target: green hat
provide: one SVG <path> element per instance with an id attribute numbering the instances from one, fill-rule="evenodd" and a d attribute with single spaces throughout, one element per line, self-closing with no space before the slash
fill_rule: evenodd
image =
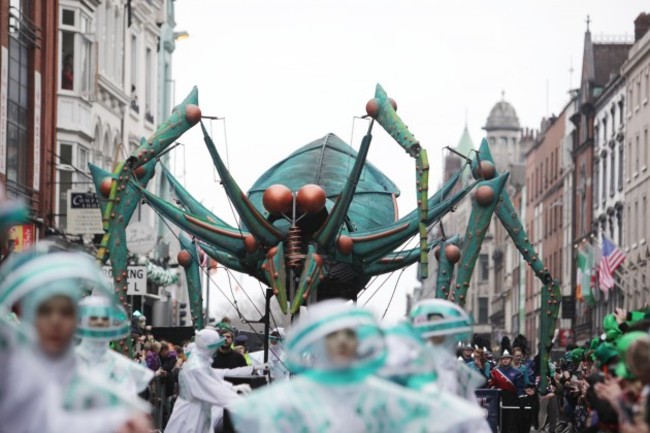
<path id="1" fill-rule="evenodd" d="M 625 334 L 617 341 L 616 346 L 621 360 L 618 365 L 616 371 L 617 376 L 626 379 L 633 379 L 634 375 L 629 370 L 626 361 L 626 355 L 631 345 L 636 341 L 642 338 L 648 338 L 648 333 L 638 331 L 634 331 Z"/>
<path id="2" fill-rule="evenodd" d="M 583 348 L 576 348 L 570 352 L 570 358 L 573 363 L 576 364 L 580 363 L 584 357 L 585 351 Z"/>
<path id="3" fill-rule="evenodd" d="M 619 325 L 614 314 L 609 314 L 604 317 L 603 322 L 603 327 L 605 331 L 606 339 L 607 342 L 615 342 L 622 334 L 621 330 L 619 329 Z"/>
<path id="4" fill-rule="evenodd" d="M 616 348 L 613 344 L 609 343 L 602 343 L 595 351 L 592 356 L 597 365 L 599 369 L 611 362 L 614 358 L 618 356 L 618 352 Z"/>
<path id="5" fill-rule="evenodd" d="M 594 350 L 593 351 L 597 350 L 600 345 L 602 344 L 602 340 L 598 337 L 591 339 L 590 348 L 590 350 Z"/>
<path id="6" fill-rule="evenodd" d="M 635 376 L 631 374 L 626 365 L 624 361 L 620 361 L 617 365 L 615 371 L 616 377 L 629 380 L 635 379 Z"/>

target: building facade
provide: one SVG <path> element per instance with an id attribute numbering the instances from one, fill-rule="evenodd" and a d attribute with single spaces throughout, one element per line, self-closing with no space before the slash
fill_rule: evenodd
<path id="1" fill-rule="evenodd" d="M 518 290 L 523 286 L 519 253 L 495 215 L 483 242 L 469 287 L 466 308 L 474 319 L 474 332 L 496 342 L 503 336 L 511 334 L 513 328 L 519 329 Z M 516 204 L 521 203 L 521 197 L 525 192 L 525 153 L 532 144 L 534 131 L 522 130 L 516 112 L 510 103 L 502 99 L 491 110 L 484 127 L 487 139 L 499 172 L 507 171 L 511 173 L 507 186 L 508 192 Z M 443 218 L 444 230 L 447 236 L 458 234 L 463 238 L 471 211 L 471 200 L 464 200 L 459 203 L 454 212 Z M 436 262 L 432 253 L 429 262 L 434 264 L 430 270 L 430 276 L 423 284 L 422 292 L 417 294 L 422 297 L 430 297 L 435 295 L 435 281 L 437 274 Z M 448 154 L 445 159 L 444 181 L 448 180 L 454 172 L 462 168 L 464 163 L 456 154 Z M 470 157 L 474 146 L 465 129 L 455 150 L 462 154 Z M 462 176 L 461 184 L 466 185 L 471 179 L 469 171 Z"/>
<path id="2" fill-rule="evenodd" d="M 573 188 L 575 178 L 574 149 L 577 142 L 578 128 L 572 120 L 579 116 L 579 90 L 570 90 L 570 100 L 564 109 L 565 129 L 561 151 L 560 166 L 560 175 L 562 179 L 562 188 L 565 193 L 562 198 L 562 256 L 561 274 L 553 277 L 560 279 L 562 298 L 562 306 L 559 327 L 565 338 L 560 339 L 560 347 L 564 346 L 575 339 L 572 325 L 575 315 L 576 303 L 574 285 L 574 269 L 572 264 L 574 259 L 573 228 L 574 203 Z"/>
<path id="3" fill-rule="evenodd" d="M 0 173 L 1 189 L 8 197 L 23 200 L 31 209 L 33 217 L 30 223 L 15 227 L 10 231 L 8 244 L 3 245 L 3 255 L 9 250 L 21 250 L 29 247 L 39 238 L 47 234 L 52 225 L 55 178 L 51 163 L 55 150 L 52 145 L 55 141 L 57 108 L 56 100 L 58 1 L 36 0 L 1 0 L 0 5 Z"/>
<path id="4" fill-rule="evenodd" d="M 580 285 L 582 290 L 578 293 L 578 259 L 580 254 L 586 258 L 587 267 L 593 272 L 597 254 L 595 249 L 600 241 L 596 236 L 598 222 L 594 218 L 594 153 L 595 130 L 594 125 L 596 114 L 595 103 L 612 76 L 616 77 L 631 45 L 625 41 L 604 39 L 598 42 L 593 42 L 589 29 L 585 32 L 581 84 L 579 98 L 579 111 L 571 119 L 577 130 L 573 147 L 574 176 L 572 194 L 574 202 L 573 213 L 572 241 L 574 248 L 572 267 L 572 283 L 574 298 L 584 298 L 584 302 L 577 302 L 574 326 L 577 341 L 584 341 L 592 337 L 592 315 L 590 311 L 594 304 L 591 297 L 595 288 L 585 284 Z"/>
<path id="5" fill-rule="evenodd" d="M 540 132 L 535 143 L 527 155 L 526 162 L 527 183 L 526 220 L 525 227 L 532 244 L 546 267 L 554 278 L 561 279 L 562 273 L 563 237 L 563 209 L 564 186 L 561 167 L 562 155 L 565 138 L 566 108 L 559 116 L 542 119 Z M 536 347 L 538 341 L 539 317 L 541 313 L 541 294 L 544 286 L 528 266 L 526 270 L 525 311 L 525 334 L 531 343 L 531 347 Z"/>
<path id="6" fill-rule="evenodd" d="M 623 245 L 624 187 L 624 174 L 625 120 L 625 89 L 624 80 L 619 74 L 610 79 L 595 103 L 594 150 L 594 185 L 593 196 L 594 228 L 596 236 L 595 243 L 601 246 L 603 237 L 606 237 L 619 246 Z M 613 312 L 615 308 L 624 306 L 620 280 L 612 290 L 604 291 L 600 286 L 593 289 L 594 305 L 591 310 L 592 328 L 592 335 L 598 335 L 603 332 L 602 327 L 604 315 Z"/>
<path id="7" fill-rule="evenodd" d="M 56 151 L 58 158 L 53 162 L 56 172 L 55 224 L 58 231 L 69 236 L 78 236 L 92 249 L 92 244 L 99 242 L 101 231 L 95 233 L 83 232 L 67 214 L 71 193 L 93 193 L 94 189 L 88 167 L 89 162 L 110 171 L 137 148 L 141 139 L 152 135 L 156 127 L 171 110 L 171 55 L 174 49 L 173 0 L 128 1 L 124 0 L 61 0 L 59 7 L 59 32 L 57 88 L 58 92 L 58 113 Z M 145 295 L 133 297 L 133 308 L 145 314 L 154 326 L 170 325 L 172 315 L 164 287 L 178 280 L 177 270 L 170 270 L 169 250 L 161 240 L 161 220 L 151 208 L 140 203 L 131 220 L 131 226 L 138 225 L 144 236 L 156 237 L 156 247 L 148 251 L 131 251 L 131 263 L 147 267 L 147 290 Z M 161 183 L 158 175 L 147 188 L 156 195 L 160 193 Z"/>
<path id="8" fill-rule="evenodd" d="M 625 307 L 629 309 L 639 308 L 646 304 L 650 298 L 650 269 L 647 262 L 650 257 L 650 225 L 648 221 L 650 190 L 650 174 L 647 169 L 650 162 L 650 140 L 649 136 L 650 124 L 650 34 L 650 14 L 641 14 L 635 21 L 635 41 L 621 70 L 625 83 L 625 148 L 624 153 L 627 157 L 624 163 L 624 194 L 625 200 L 623 230 L 623 249 L 627 259 L 623 266 L 623 285 L 625 297 Z"/>

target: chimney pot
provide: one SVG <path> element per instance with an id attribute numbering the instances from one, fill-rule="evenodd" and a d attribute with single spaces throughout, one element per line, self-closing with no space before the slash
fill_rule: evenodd
<path id="1" fill-rule="evenodd" d="M 644 13 L 640 13 L 634 22 L 635 30 L 635 42 L 639 41 L 646 34 L 650 28 L 650 14 Z"/>

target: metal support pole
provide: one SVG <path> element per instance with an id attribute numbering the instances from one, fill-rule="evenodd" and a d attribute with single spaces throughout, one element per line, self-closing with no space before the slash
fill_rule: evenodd
<path id="1" fill-rule="evenodd" d="M 210 325 L 210 309 L 209 311 L 210 305 L 210 275 L 209 264 L 208 267 L 206 274 L 206 308 L 205 321 L 206 325 Z"/>
<path id="2" fill-rule="evenodd" d="M 273 296 L 273 291 L 269 288 L 266 289 L 265 304 L 264 327 L 264 364 L 268 363 L 269 344 L 270 324 L 270 310 L 271 300 Z"/>

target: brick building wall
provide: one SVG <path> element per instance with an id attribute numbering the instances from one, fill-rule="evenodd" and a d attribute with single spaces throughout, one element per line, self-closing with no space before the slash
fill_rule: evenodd
<path id="1" fill-rule="evenodd" d="M 7 196 L 25 201 L 33 210 L 34 222 L 18 229 L 26 246 L 45 231 L 51 220 L 53 193 L 53 173 L 51 163 L 52 153 L 56 140 L 56 102 L 58 5 L 58 0 L 22 0 L 18 1 L 0 0 L 0 179 L 4 186 Z"/>

